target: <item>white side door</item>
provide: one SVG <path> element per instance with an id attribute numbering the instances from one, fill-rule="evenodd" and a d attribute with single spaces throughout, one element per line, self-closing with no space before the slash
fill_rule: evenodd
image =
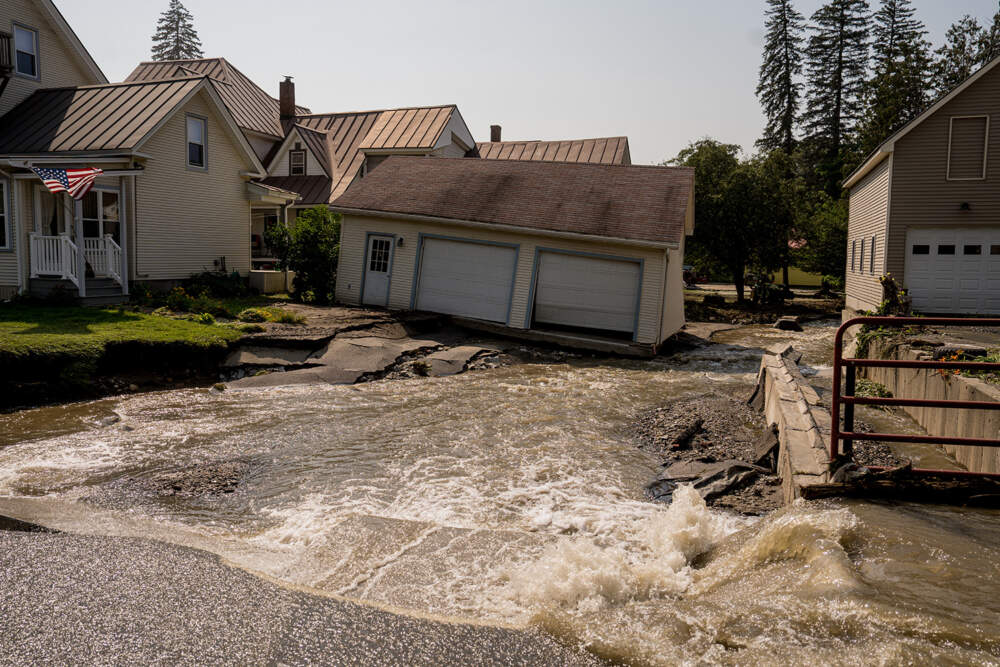
<path id="1" fill-rule="evenodd" d="M 362 298 L 362 304 L 387 307 L 389 294 L 393 241 L 393 237 L 378 235 L 371 235 L 368 239 L 365 263 L 364 284 Z"/>

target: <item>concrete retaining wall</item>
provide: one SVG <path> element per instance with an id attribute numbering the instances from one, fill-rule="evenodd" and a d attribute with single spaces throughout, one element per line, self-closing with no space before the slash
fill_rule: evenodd
<path id="1" fill-rule="evenodd" d="M 773 349 L 763 356 L 758 379 L 758 393 L 756 397 L 768 423 L 777 425 L 779 441 L 778 472 L 782 480 L 784 500 L 786 504 L 799 497 L 802 486 L 829 482 L 829 458 L 828 451 L 831 427 L 829 408 L 823 405 L 816 391 L 805 381 L 798 368 L 799 355 L 789 344 Z"/>
<path id="2" fill-rule="evenodd" d="M 894 396 L 920 399 L 1000 402 L 1000 388 L 978 379 L 931 370 L 864 368 L 866 377 L 885 386 Z M 1000 411 L 906 407 L 905 411 L 931 435 L 980 438 L 1000 438 Z M 968 469 L 975 472 L 1000 473 L 1000 449 L 976 447 L 946 446 L 945 450 Z M 877 339 L 871 342 L 868 355 L 872 358 L 911 360 L 933 360 L 933 355 L 925 351 Z"/>

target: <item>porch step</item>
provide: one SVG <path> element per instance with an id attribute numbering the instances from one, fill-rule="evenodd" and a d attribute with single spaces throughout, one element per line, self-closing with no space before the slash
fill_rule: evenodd
<path id="1" fill-rule="evenodd" d="M 121 293 L 121 288 L 112 278 L 92 278 L 86 280 L 86 297 L 80 300 L 83 305 L 113 305 L 126 302 L 129 298 Z M 59 288 L 74 296 L 78 290 L 70 281 L 56 278 L 31 278 L 29 284 L 29 294 L 43 299 Z"/>

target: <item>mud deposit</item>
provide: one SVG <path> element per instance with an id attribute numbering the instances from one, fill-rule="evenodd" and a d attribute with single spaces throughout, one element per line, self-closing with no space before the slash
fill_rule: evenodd
<path id="1" fill-rule="evenodd" d="M 152 538 L 217 554 L 236 565 L 291 584 L 413 614 L 540 630 L 595 655 L 636 664 L 995 664 L 1000 658 L 1000 513 L 984 510 L 854 502 L 804 502 L 755 519 L 708 507 L 698 494 L 683 486 L 668 506 L 646 500 L 645 484 L 662 470 L 663 457 L 624 438 L 636 416 L 677 400 L 709 396 L 744 400 L 756 381 L 761 346 L 776 342 L 779 332 L 753 327 L 726 333 L 725 342 L 647 362 L 570 358 L 480 370 L 474 373 L 361 384 L 173 391 L 0 415 L 0 513 L 77 534 Z M 126 488 L 164 489 L 171 473 L 225 461 L 252 461 L 233 493 L 162 495 L 157 491 L 134 503 Z M 780 334 L 800 348 L 812 369 L 828 365 L 832 327 L 811 325 L 801 334 Z M 104 424 L 111 411 L 121 416 L 120 423 Z"/>

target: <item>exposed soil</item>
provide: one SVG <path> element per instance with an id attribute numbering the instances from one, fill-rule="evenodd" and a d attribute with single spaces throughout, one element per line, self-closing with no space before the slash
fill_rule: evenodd
<path id="1" fill-rule="evenodd" d="M 764 435 L 767 429 L 762 416 L 743 401 L 733 397 L 705 395 L 673 400 L 662 406 L 639 414 L 630 434 L 641 448 L 663 457 L 663 467 L 684 461 L 715 462 L 734 460 L 750 463 L 755 463 L 755 445 Z M 772 475 L 759 475 L 753 481 L 726 494 L 709 500 L 709 506 L 730 509 L 744 514 L 759 515 L 779 508 L 782 504 L 780 477 Z"/>
<path id="2" fill-rule="evenodd" d="M 799 295 L 781 305 L 755 305 L 749 302 L 737 303 L 731 295 L 724 296 L 707 289 L 685 290 L 685 314 L 688 321 L 723 323 L 736 325 L 769 324 L 773 323 L 783 316 L 797 316 L 803 321 L 838 318 L 843 308 L 843 300 L 838 296 L 819 295 L 817 294 Z M 709 296 L 709 303 L 705 303 L 705 296 Z"/>

